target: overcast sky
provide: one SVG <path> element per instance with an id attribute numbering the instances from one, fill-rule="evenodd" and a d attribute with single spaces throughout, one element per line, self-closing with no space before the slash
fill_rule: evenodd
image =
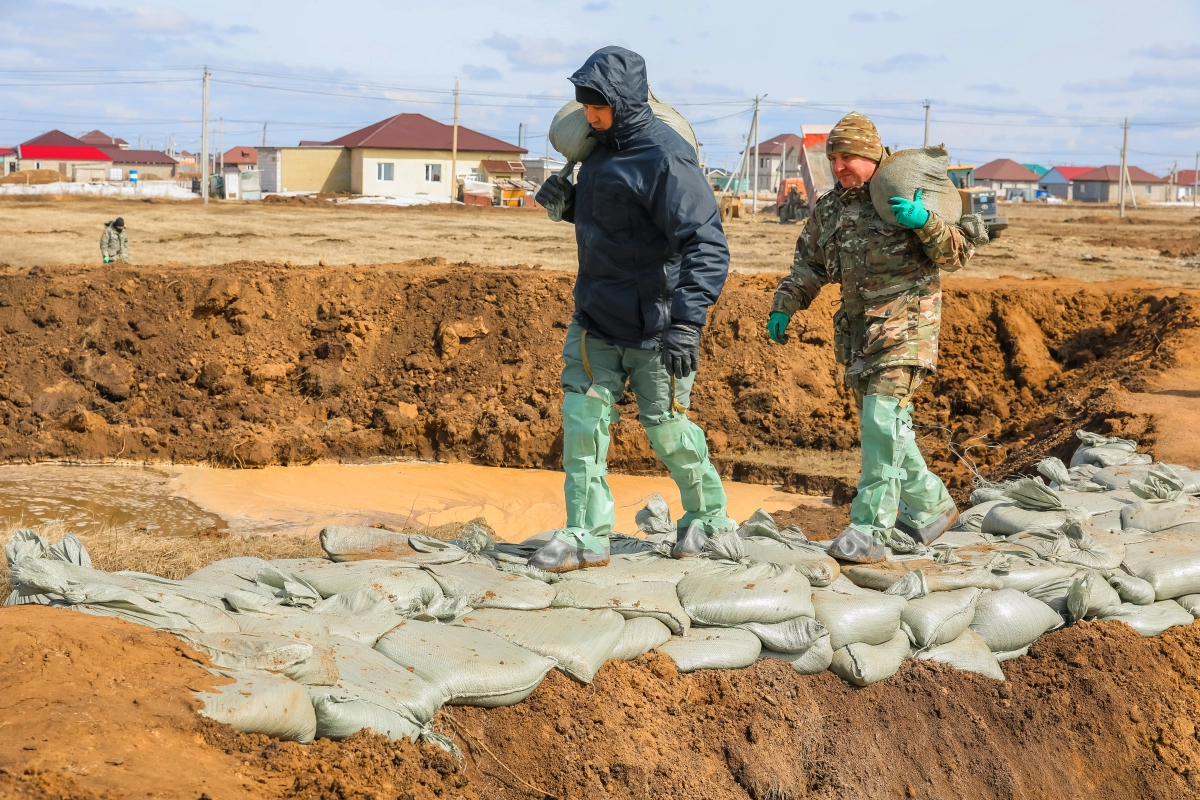
<path id="1" fill-rule="evenodd" d="M 454 79 L 461 81 L 461 124 L 515 142 L 520 122 L 531 132 L 528 148 L 540 155 L 552 113 L 571 95 L 566 77 L 597 47 L 617 43 L 645 55 L 655 93 L 694 122 L 709 165 L 734 165 L 748 131 L 754 95 L 764 95 L 760 139 L 810 123 L 830 123 L 852 108 L 871 114 L 889 146 L 921 145 L 925 98 L 932 102 L 931 142 L 946 142 L 953 160 L 979 164 L 1000 156 L 1041 163 L 1093 165 L 1118 162 L 1122 117 L 1130 115 L 1130 162 L 1164 175 L 1176 160 L 1190 170 L 1200 141 L 1200 4 L 1184 0 L 945 2 L 842 3 L 708 2 L 704 0 L 510 0 L 506 2 L 316 2 L 289 0 L 130 3 L 117 0 L 84 3 L 0 1 L 0 144 L 16 144 L 54 127 L 75 134 L 94 129 L 160 149 L 168 133 L 189 151 L 199 145 L 202 65 L 212 68 L 211 117 L 225 117 L 225 145 L 258 144 L 266 120 L 268 144 L 295 144 L 301 139 L 328 140 L 398 112 L 420 112 L 449 123 Z"/>

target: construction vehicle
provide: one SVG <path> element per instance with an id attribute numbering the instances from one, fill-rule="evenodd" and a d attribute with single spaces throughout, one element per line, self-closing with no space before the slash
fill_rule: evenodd
<path id="1" fill-rule="evenodd" d="M 742 215 L 742 197 L 726 194 L 722 194 L 719 199 L 719 209 L 723 223 L 732 219 L 740 219 Z"/>
<path id="2" fill-rule="evenodd" d="M 962 202 L 962 214 L 980 214 L 987 226 L 990 239 L 998 238 L 1001 232 L 1008 227 L 1007 218 L 999 214 L 998 197 L 994 190 L 983 187 L 976 187 L 974 177 L 975 165 L 958 165 L 950 166 L 947 171 L 948 176 L 957 188 Z"/>
<path id="3" fill-rule="evenodd" d="M 809 216 L 810 210 L 803 177 L 787 178 L 781 181 L 777 194 L 776 207 L 779 223 L 785 224 L 805 219 Z"/>

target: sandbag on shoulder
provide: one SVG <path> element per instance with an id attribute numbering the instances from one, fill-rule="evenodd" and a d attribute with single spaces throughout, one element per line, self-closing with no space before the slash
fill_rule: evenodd
<path id="1" fill-rule="evenodd" d="M 948 665 L 962 671 L 974 672 L 999 681 L 1005 680 L 997 655 L 992 653 L 986 641 L 974 631 L 967 629 L 951 641 L 928 650 L 918 653 L 916 657 L 920 660 L 927 660 Z"/>
<path id="2" fill-rule="evenodd" d="M 1164 600 L 1200 592 L 1200 533 L 1183 531 L 1170 531 L 1152 535 L 1142 541 L 1126 543 L 1124 566 L 1130 573 L 1146 581 L 1153 587 L 1156 600 Z"/>
<path id="3" fill-rule="evenodd" d="M 527 698 L 556 664 L 555 660 L 532 652 L 489 632 L 475 628 L 408 620 L 381 638 L 375 647 L 376 651 L 437 688 L 450 704 L 496 707 L 514 704 Z"/>
<path id="4" fill-rule="evenodd" d="M 172 630 L 171 632 L 194 649 L 207 655 L 212 665 L 222 670 L 232 670 L 244 673 L 264 672 L 278 674 L 305 685 L 333 685 L 338 679 L 338 670 L 332 650 L 328 647 L 276 634 L 206 633 L 193 631 Z"/>
<path id="5" fill-rule="evenodd" d="M 330 645 L 338 666 L 339 680 L 332 686 L 311 686 L 309 692 L 317 721 L 317 736 L 337 740 L 343 739 L 363 729 L 370 729 L 394 740 L 407 739 L 414 742 L 428 728 L 433 716 L 446 699 L 439 689 L 369 647 L 338 637 L 331 637 Z"/>
<path id="6" fill-rule="evenodd" d="M 569 676 L 583 683 L 591 683 L 596 671 L 609 659 L 623 633 L 624 619 L 614 611 L 560 608 L 537 611 L 519 611 L 500 609 L 478 609 L 467 614 L 453 624 L 485 630 L 528 650 L 555 659 L 559 668 Z"/>
<path id="7" fill-rule="evenodd" d="M 230 671 L 223 674 L 236 680 L 232 683 L 218 687 L 212 692 L 193 692 L 193 696 L 203 704 L 200 714 L 213 720 L 227 724 L 244 733 L 261 733 L 278 739 L 306 744 L 312 742 L 316 734 L 316 716 L 306 687 L 283 676 Z"/>
<path id="8" fill-rule="evenodd" d="M 908 636 L 902 630 L 884 644 L 870 645 L 863 643 L 854 643 L 833 651 L 830 670 L 845 680 L 859 686 L 865 686 L 890 677 L 896 673 L 904 660 L 911 656 L 911 648 Z"/>
<path id="9" fill-rule="evenodd" d="M 643 616 L 626 619 L 622 635 L 610 656 L 612 660 L 628 661 L 637 658 L 667 642 L 672 637 L 671 629 L 654 617 Z"/>
<path id="10" fill-rule="evenodd" d="M 692 622 L 679 600 L 675 585 L 668 582 L 640 582 L 607 586 L 565 581 L 556 585 L 557 592 L 551 606 L 557 608 L 598 609 L 610 609 L 619 613 L 627 620 L 648 616 L 657 619 L 668 627 L 673 635 L 685 635 Z"/>
<path id="11" fill-rule="evenodd" d="M 814 590 L 812 599 L 816 619 L 824 625 L 830 634 L 831 646 L 835 651 L 853 643 L 880 645 L 890 641 L 900 629 L 900 619 L 907 601 L 902 597 L 864 590 L 848 593 L 831 588 Z"/>
<path id="12" fill-rule="evenodd" d="M 1018 650 L 1029 645 L 1046 632 L 1061 626 L 1063 622 L 1062 617 L 1046 604 L 1013 589 L 1003 589 L 987 593 L 979 598 L 970 628 L 983 637 L 993 652 Z"/>
<path id="13" fill-rule="evenodd" d="M 751 632 L 736 628 L 692 628 L 687 637 L 673 637 L 657 649 L 672 658 L 679 672 L 686 673 L 701 669 L 739 669 L 751 665 L 758 657 L 762 649 L 760 639 Z"/>
<path id="14" fill-rule="evenodd" d="M 703 556 L 712 563 L 708 569 L 689 574 L 678 583 L 677 589 L 681 604 L 695 624 L 714 626 L 729 626 L 750 622 L 769 624 L 782 622 L 801 616 L 812 616 L 811 588 L 806 578 L 793 567 L 764 562 L 751 562 L 746 558 L 743 542 L 734 532 L 710 538 Z"/>
<path id="15" fill-rule="evenodd" d="M 810 637 L 806 647 L 802 650 L 795 652 L 782 652 L 764 647 L 760 654 L 760 658 L 772 658 L 788 662 L 798 674 L 809 675 L 817 674 L 828 669 L 832 661 L 833 651 L 828 630 L 816 620 L 806 620 Z"/>
<path id="16" fill-rule="evenodd" d="M 934 592 L 924 597 L 909 600 L 901 614 L 901 627 L 914 645 L 920 648 L 931 648 L 946 644 L 958 638 L 969 626 L 974 616 L 975 607 L 983 590 L 976 588 L 965 588 L 952 591 Z"/>
<path id="17" fill-rule="evenodd" d="M 554 586 L 525 576 L 501 571 L 485 564 L 471 563 L 430 564 L 423 567 L 434 579 L 447 597 L 462 598 L 474 608 L 529 610 L 547 609 L 557 593 Z"/>
<path id="18" fill-rule="evenodd" d="M 384 560 L 404 562 L 416 566 L 427 563 L 447 563 L 460 560 L 466 554 L 463 549 L 453 544 L 418 534 L 400 533 L 376 528 L 357 526 L 328 526 L 321 530 L 319 536 L 321 546 L 333 561 L 342 562 L 365 560 Z"/>
<path id="19" fill-rule="evenodd" d="M 1121 523 L 1123 528 L 1145 530 L 1150 532 L 1193 533 L 1200 533 L 1200 503 L 1189 501 L 1173 501 L 1143 500 L 1124 507 L 1121 511 Z"/>
<path id="20" fill-rule="evenodd" d="M 1121 621 L 1131 626 L 1144 638 L 1159 635 L 1170 627 L 1190 625 L 1194 622 L 1194 616 L 1174 600 L 1162 600 L 1149 605 L 1141 606 L 1125 603 L 1096 618 L 1103 620 Z"/>

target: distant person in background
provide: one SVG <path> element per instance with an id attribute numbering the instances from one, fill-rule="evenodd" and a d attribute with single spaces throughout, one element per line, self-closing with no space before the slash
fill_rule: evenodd
<path id="1" fill-rule="evenodd" d="M 100 248 L 103 262 L 107 264 L 116 261 L 129 263 L 128 246 L 128 241 L 123 218 L 119 217 L 113 221 L 106 224 L 100 242 Z"/>

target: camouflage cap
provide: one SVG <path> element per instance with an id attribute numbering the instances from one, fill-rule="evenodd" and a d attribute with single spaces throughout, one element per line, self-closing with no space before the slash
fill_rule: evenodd
<path id="1" fill-rule="evenodd" d="M 880 136 L 873 122 L 866 116 L 853 110 L 841 119 L 832 129 L 827 139 L 826 150 L 827 158 L 839 153 L 860 156 L 877 162 L 882 159 L 884 152 Z"/>

